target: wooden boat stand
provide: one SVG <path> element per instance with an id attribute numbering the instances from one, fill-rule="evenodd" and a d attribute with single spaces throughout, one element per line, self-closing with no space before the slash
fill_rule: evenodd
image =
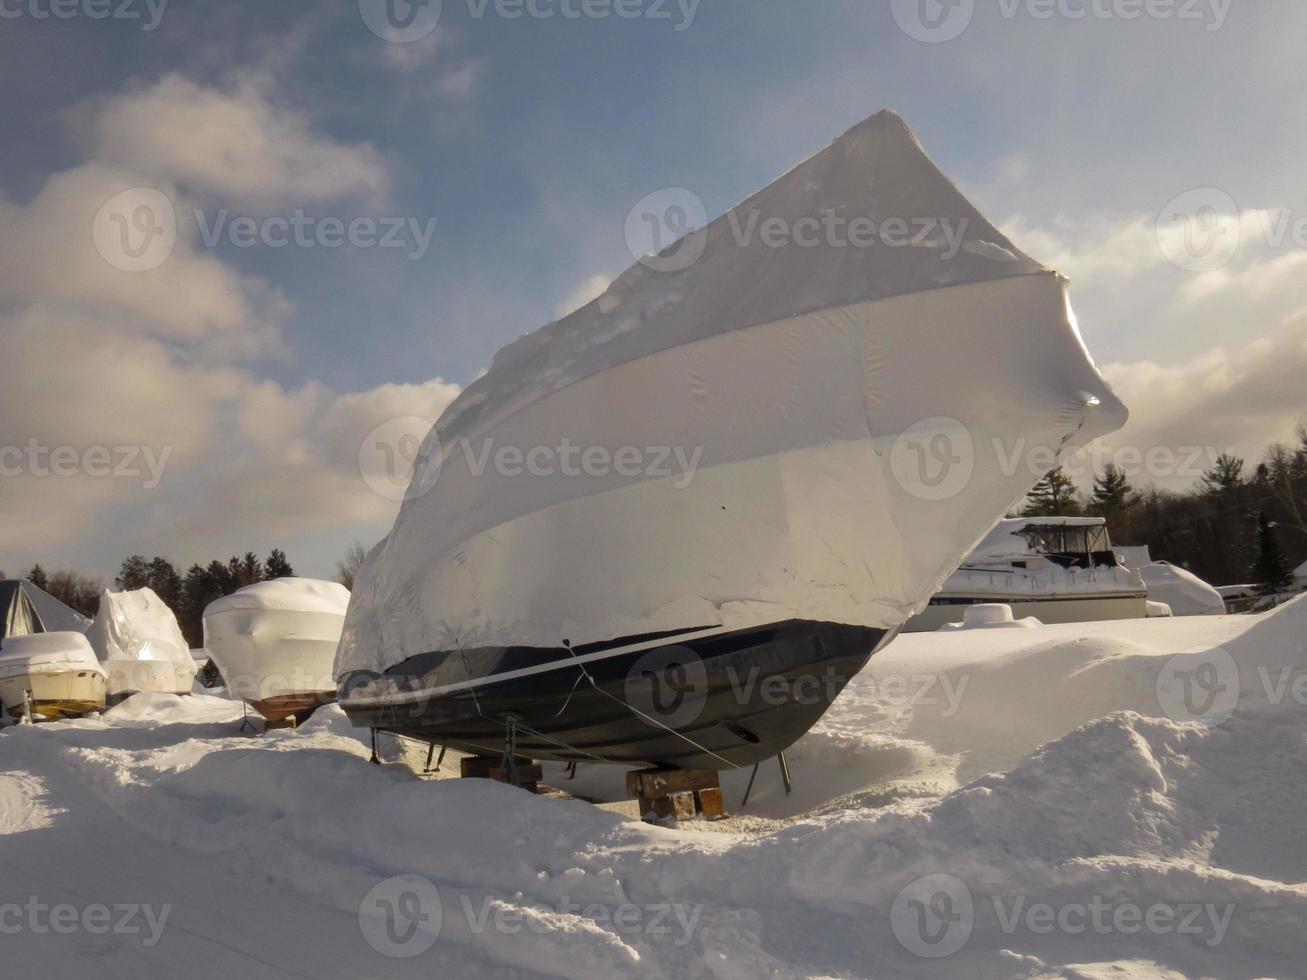
<path id="1" fill-rule="evenodd" d="M 714 770 L 674 769 L 661 767 L 630 771 L 626 775 L 627 795 L 637 799 L 642 820 L 652 823 L 693 819 L 697 817 L 714 820 L 723 819 L 729 816 L 725 809 L 720 783 L 720 773 Z"/>

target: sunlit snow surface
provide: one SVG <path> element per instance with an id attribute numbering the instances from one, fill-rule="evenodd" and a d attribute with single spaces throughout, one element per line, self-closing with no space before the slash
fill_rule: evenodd
<path id="1" fill-rule="evenodd" d="M 140 696 L 98 719 L 7 729 L 0 737 L 0 904 L 172 906 L 157 945 L 143 935 L 9 931 L 29 914 L 4 917 L 5 976 L 195 977 L 562 976 L 576 977 L 953 976 L 961 977 L 1300 976 L 1307 928 L 1307 779 L 1307 598 L 1264 616 L 1154 620 L 912 635 L 895 640 L 844 693 L 824 720 L 788 752 L 796 793 L 785 798 L 775 763 L 763 763 L 748 810 L 738 808 L 748 772 L 726 774 L 731 821 L 669 830 L 631 821 L 628 806 L 539 797 L 484 780 L 420 780 L 400 760 L 423 757 L 385 744 L 386 766 L 369 766 L 367 746 L 335 707 L 321 710 L 302 730 L 241 736 L 239 705 L 213 697 Z M 397 956 L 361 909 L 395 875 L 421 875 L 439 896 L 439 934 Z M 621 798 L 620 770 L 584 766 L 574 782 L 550 765 L 546 781 L 589 798 Z M 1076 913 L 1096 903 L 1107 910 L 1096 923 Z M 622 928 L 612 918 L 620 908 L 634 909 Z"/>

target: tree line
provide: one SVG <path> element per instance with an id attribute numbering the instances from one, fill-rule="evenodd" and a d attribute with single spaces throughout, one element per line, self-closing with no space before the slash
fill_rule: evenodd
<path id="1" fill-rule="evenodd" d="M 1214 585 L 1253 584 L 1266 594 L 1283 591 L 1292 586 L 1294 570 L 1307 556 L 1307 424 L 1298 426 L 1296 446 L 1272 445 L 1261 462 L 1250 468 L 1244 459 L 1222 453 L 1189 491 L 1177 492 L 1151 487 L 1137 491 L 1119 468 L 1108 463 L 1088 494 L 1080 494 L 1075 481 L 1060 468 L 1046 475 L 1030 493 L 1016 516 L 1104 516 L 1113 542 L 1119 545 L 1148 545 L 1153 560 L 1163 560 L 1185 568 Z"/>
<path id="2" fill-rule="evenodd" d="M 193 564 L 183 576 L 169 560 L 159 555 L 147 561 L 142 555 L 133 555 L 123 561 L 112 585 L 119 591 L 150 587 L 173 612 L 190 647 L 197 648 L 203 645 L 203 611 L 210 603 L 256 582 L 295 575 L 283 550 L 273 548 L 265 561 L 250 551 L 242 557 L 232 556 L 228 561 L 214 560 L 205 565 Z M 102 582 L 67 570 L 49 574 L 38 563 L 26 574 L 27 579 L 84 615 L 94 618 L 98 611 Z"/>

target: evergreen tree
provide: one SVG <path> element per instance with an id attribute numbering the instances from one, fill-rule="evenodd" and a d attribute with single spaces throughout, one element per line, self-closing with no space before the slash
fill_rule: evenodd
<path id="1" fill-rule="evenodd" d="M 1021 511 L 1021 516 L 1074 516 L 1080 514 L 1081 508 L 1077 497 L 1075 483 L 1059 466 L 1045 475 L 1028 494 L 1025 504 Z"/>
<path id="2" fill-rule="evenodd" d="M 1245 464 L 1243 459 L 1226 454 L 1222 454 L 1217 457 L 1212 468 L 1204 472 L 1201 477 L 1201 483 L 1205 492 L 1224 495 L 1228 495 L 1243 488 L 1245 484 L 1243 473 Z"/>
<path id="3" fill-rule="evenodd" d="M 170 608 L 176 614 L 180 614 L 183 607 L 183 581 L 176 569 L 166 558 L 156 556 L 148 565 L 148 585 Z"/>
<path id="4" fill-rule="evenodd" d="M 28 581 L 40 588 L 44 590 L 48 590 L 48 575 L 38 562 L 32 568 L 27 576 Z"/>
<path id="5" fill-rule="evenodd" d="M 1125 473 L 1109 462 L 1105 468 L 1102 476 L 1094 481 L 1092 496 L 1092 508 L 1095 514 L 1107 518 L 1110 522 L 1121 515 L 1136 503 L 1136 496 Z"/>
<path id="6" fill-rule="evenodd" d="M 263 564 L 254 552 L 246 552 L 240 564 L 239 577 L 240 584 L 243 586 L 256 583 L 264 580 L 264 573 Z"/>
<path id="7" fill-rule="evenodd" d="M 150 584 L 150 568 L 144 557 L 140 555 L 133 555 L 123 561 L 118 574 L 115 579 L 115 589 L 119 591 L 135 590 L 146 587 Z"/>
<path id="8" fill-rule="evenodd" d="M 273 579 L 294 576 L 294 571 L 282 549 L 273 548 L 264 566 L 264 574 L 266 579 Z"/>
<path id="9" fill-rule="evenodd" d="M 1258 517 L 1258 554 L 1252 569 L 1252 576 L 1258 584 L 1258 592 L 1263 595 L 1270 595 L 1286 590 L 1292 585 L 1293 575 L 1277 540 L 1274 527 L 1264 510 Z"/>

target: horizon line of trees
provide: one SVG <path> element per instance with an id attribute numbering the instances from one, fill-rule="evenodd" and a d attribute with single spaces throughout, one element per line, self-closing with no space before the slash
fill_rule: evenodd
<path id="1" fill-rule="evenodd" d="M 284 551 L 273 547 L 265 562 L 253 552 L 246 552 L 243 557 L 233 556 L 225 562 L 216 559 L 205 565 L 195 563 L 182 575 L 170 560 L 160 555 L 148 560 L 141 555 L 133 555 L 123 561 L 113 583 L 114 590 L 125 591 L 150 587 L 175 614 L 188 646 L 197 648 L 203 645 L 203 613 L 208 604 L 252 583 L 295 575 Z M 61 570 L 49 575 L 38 562 L 24 577 L 80 613 L 93 619 L 98 612 L 103 580 Z"/>
<path id="2" fill-rule="evenodd" d="M 1137 491 L 1120 469 L 1109 463 L 1086 495 L 1080 492 L 1074 480 L 1061 468 L 1049 472 L 1031 491 L 1015 516 L 1103 516 L 1115 545 L 1148 545 L 1152 559 L 1181 566 L 1213 585 L 1253 584 L 1265 595 L 1288 591 L 1294 584 L 1294 569 L 1307 558 L 1307 420 L 1297 426 L 1297 446 L 1273 445 L 1250 472 L 1244 459 L 1223 453 L 1189 491 L 1172 491 L 1151 487 Z"/>

